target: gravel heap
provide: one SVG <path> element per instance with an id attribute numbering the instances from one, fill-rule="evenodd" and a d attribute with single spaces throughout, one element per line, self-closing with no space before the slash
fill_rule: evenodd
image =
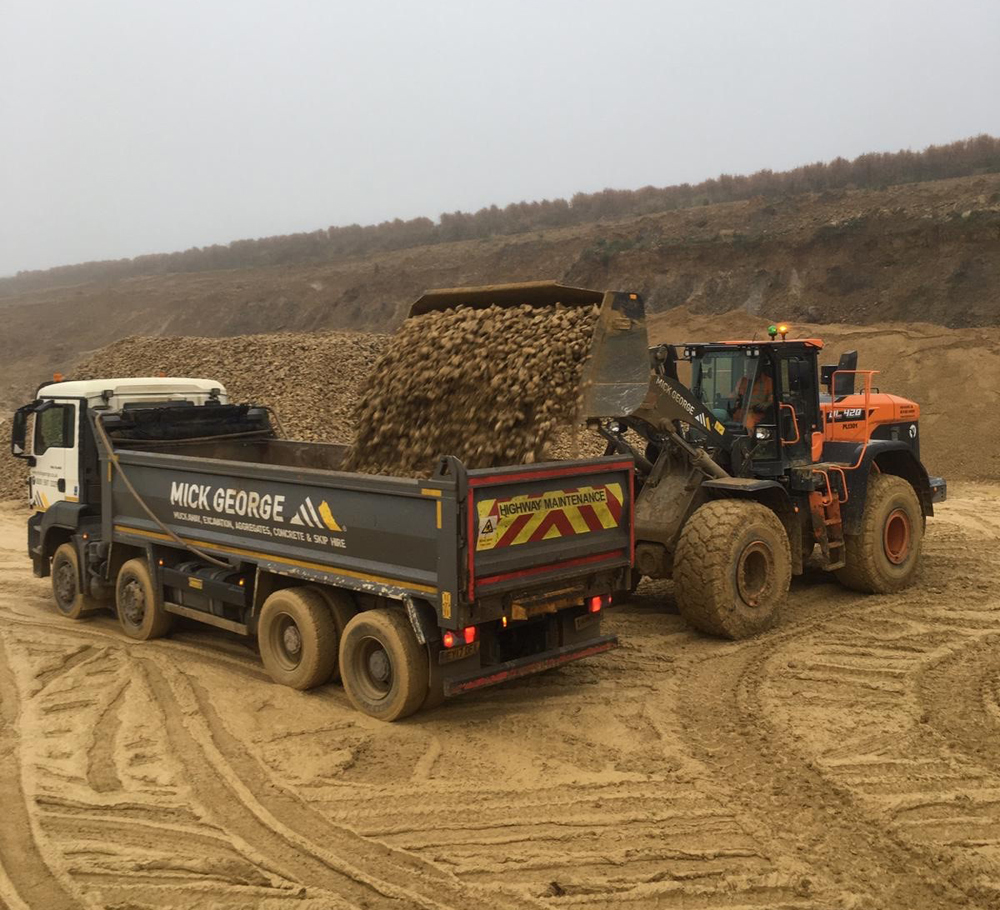
<path id="1" fill-rule="evenodd" d="M 471 468 L 527 463 L 541 460 L 558 427 L 571 424 L 577 415 L 582 367 L 588 355 L 598 311 L 596 307 L 521 307 L 459 307 L 408 319 L 394 336 L 373 371 L 358 408 L 357 435 L 346 464 L 351 470 L 408 476 L 425 475 L 434 469 L 438 455 L 455 455 Z"/>
<path id="2" fill-rule="evenodd" d="M 284 435 L 288 438 L 349 444 L 354 436 L 353 416 L 364 380 L 388 343 L 388 335 L 342 332 L 252 335 L 223 338 L 134 336 L 121 339 L 80 362 L 72 373 L 71 379 L 164 375 L 216 379 L 224 385 L 233 401 L 269 405 L 277 413 Z M 13 458 L 6 443 L 0 451 L 0 500 L 27 500 L 26 463 Z M 6 441 L 10 429 L 6 419 L 0 426 Z"/>
<path id="3" fill-rule="evenodd" d="M 215 379 L 222 382 L 233 402 L 249 402 L 274 408 L 286 438 L 348 444 L 354 439 L 353 415 L 364 381 L 386 346 L 390 336 L 345 332 L 307 334 L 291 333 L 214 338 L 184 337 L 129 337 L 108 346 L 79 364 L 72 378 L 130 377 L 160 374 Z"/>
<path id="4" fill-rule="evenodd" d="M 218 379 L 235 402 L 249 401 L 274 408 L 286 438 L 351 444 L 354 469 L 375 473 L 425 475 L 433 471 L 436 456 L 453 453 L 471 467 L 530 462 L 544 457 L 562 458 L 601 453 L 591 434 L 569 430 L 577 407 L 580 374 L 589 346 L 597 311 L 586 308 L 522 308 L 476 310 L 465 307 L 409 319 L 395 336 L 344 332 L 251 335 L 222 338 L 133 336 L 118 341 L 82 360 L 73 372 L 73 379 L 166 375 Z M 0 448 L 0 500 L 27 500 L 26 466 Z M 0 425 L 6 440 L 10 425 L 5 419 Z"/>

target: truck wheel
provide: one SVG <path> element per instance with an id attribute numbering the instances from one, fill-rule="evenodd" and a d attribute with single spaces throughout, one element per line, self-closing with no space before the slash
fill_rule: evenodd
<path id="1" fill-rule="evenodd" d="M 922 509 L 913 487 L 902 477 L 884 474 L 874 474 L 869 479 L 861 532 L 855 535 L 845 535 L 845 567 L 836 572 L 838 580 L 848 588 L 864 593 L 891 593 L 904 589 L 913 583 L 922 547 L 924 524 Z"/>
<path id="2" fill-rule="evenodd" d="M 387 721 L 393 721 L 407 716 L 419 709 L 429 694 L 429 661 L 427 649 L 419 645 L 408 618 L 401 610 L 381 609 L 362 612 L 353 617 L 346 627 L 340 646 L 340 665 L 345 691 L 356 708 L 372 717 Z"/>
<path id="3" fill-rule="evenodd" d="M 116 586 L 116 611 L 119 623 L 126 635 L 137 640 L 150 640 L 164 636 L 170 631 L 173 623 L 173 616 L 165 612 L 162 605 L 157 603 L 154 587 L 146 558 L 135 558 L 124 563 L 118 574 Z"/>
<path id="4" fill-rule="evenodd" d="M 705 632 L 733 639 L 741 639 L 763 632 L 775 622 L 779 606 L 787 594 L 791 577 L 791 559 L 789 542 L 784 527 L 774 512 L 756 502 L 741 500 L 716 500 L 704 504 L 693 513 L 682 529 L 674 561 L 675 594 L 680 612 L 693 626 Z"/>
<path id="5" fill-rule="evenodd" d="M 103 606 L 100 602 L 81 590 L 79 560 L 76 548 L 72 543 L 64 543 L 57 548 L 53 556 L 51 568 L 52 589 L 56 606 L 60 613 L 69 618 L 76 620 L 84 618 L 100 610 Z"/>
<path id="6" fill-rule="evenodd" d="M 353 597 L 345 591 L 326 586 L 310 586 L 310 590 L 318 592 L 325 602 L 333 619 L 335 627 L 335 640 L 333 646 L 334 658 L 334 668 L 329 678 L 331 682 L 340 683 L 341 677 L 338 655 L 340 639 L 349 621 L 357 612 L 357 606 Z"/>
<path id="7" fill-rule="evenodd" d="M 258 641 L 260 653 L 266 670 L 275 682 L 300 690 L 306 690 L 327 682 L 337 665 L 337 628 L 325 599 L 314 589 L 305 587 L 278 590 L 267 598 L 262 608 L 258 625 Z"/>

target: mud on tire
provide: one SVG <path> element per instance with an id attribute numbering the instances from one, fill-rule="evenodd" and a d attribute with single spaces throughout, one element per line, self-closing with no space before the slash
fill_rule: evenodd
<path id="1" fill-rule="evenodd" d="M 353 705 L 362 712 L 381 720 L 392 721 L 408 716 L 420 708 L 429 695 L 429 661 L 427 649 L 418 643 L 409 620 L 402 610 L 377 609 L 359 613 L 349 622 L 341 639 L 339 659 L 344 689 Z"/>
<path id="2" fill-rule="evenodd" d="M 680 612 L 693 626 L 707 633 L 734 639 L 749 637 L 767 629 L 775 622 L 779 606 L 787 594 L 791 577 L 791 559 L 789 541 L 782 523 L 774 513 L 759 503 L 742 500 L 716 500 L 704 504 L 693 513 L 683 527 L 674 559 L 675 594 Z"/>
<path id="3" fill-rule="evenodd" d="M 57 608 L 62 615 L 75 620 L 82 619 L 102 609 L 104 605 L 98 600 L 81 590 L 79 560 L 76 548 L 72 543 L 64 543 L 57 548 L 53 556 L 51 567 L 51 580 L 54 600 Z"/>
<path id="4" fill-rule="evenodd" d="M 924 519 L 919 499 L 911 484 L 901 477 L 884 474 L 874 474 L 869 478 L 861 532 L 855 535 L 845 535 L 845 567 L 836 572 L 838 580 L 848 588 L 864 593 L 893 593 L 910 586 L 914 580 L 922 547 Z"/>
<path id="5" fill-rule="evenodd" d="M 118 573 L 115 594 L 116 613 L 122 630 L 131 638 L 138 640 L 151 640 L 168 634 L 173 624 L 173 616 L 164 611 L 162 603 L 158 602 L 146 558 L 134 558 L 124 563 Z"/>
<path id="6" fill-rule="evenodd" d="M 271 594 L 265 601 L 260 614 L 257 631 L 259 648 L 264 667 L 274 682 L 301 690 L 306 690 L 327 682 L 336 669 L 338 630 L 331 610 L 322 594 L 312 587 L 282 588 Z"/>

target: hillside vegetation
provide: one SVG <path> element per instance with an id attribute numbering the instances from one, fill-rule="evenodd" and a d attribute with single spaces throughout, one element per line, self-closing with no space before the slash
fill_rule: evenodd
<path id="1" fill-rule="evenodd" d="M 0 296 L 57 286 L 170 273 L 328 262 L 344 257 L 586 224 L 608 219 L 652 214 L 761 197 L 770 200 L 803 194 L 848 189 L 879 189 L 902 184 L 1000 172 L 1000 139 L 985 134 L 944 145 L 933 145 L 920 152 L 868 153 L 851 160 L 840 157 L 777 173 L 767 169 L 748 175 L 724 175 L 698 183 L 628 190 L 608 189 L 594 193 L 577 193 L 572 198 L 513 203 L 501 208 L 494 205 L 472 212 L 441 213 L 437 223 L 426 217 L 363 226 L 356 224 L 259 239 L 246 239 L 182 251 L 62 266 L 45 270 L 22 271 L 10 278 L 0 279 Z"/>

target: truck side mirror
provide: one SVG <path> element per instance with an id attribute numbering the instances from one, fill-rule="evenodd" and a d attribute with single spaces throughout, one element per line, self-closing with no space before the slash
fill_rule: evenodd
<path id="1" fill-rule="evenodd" d="M 11 435 L 11 452 L 15 457 L 28 458 L 26 437 L 28 417 L 35 409 L 35 402 L 17 409 L 13 416 Z"/>

